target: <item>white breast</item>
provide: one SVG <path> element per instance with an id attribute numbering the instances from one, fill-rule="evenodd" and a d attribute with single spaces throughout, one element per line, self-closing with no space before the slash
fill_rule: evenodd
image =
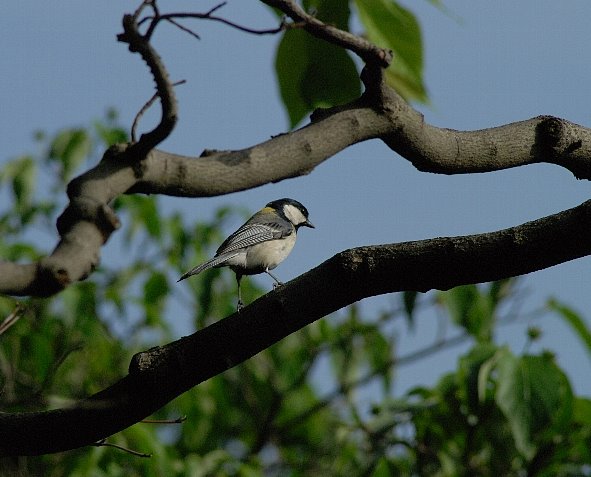
<path id="1" fill-rule="evenodd" d="M 287 257 L 294 247 L 297 234 L 293 233 L 283 239 L 279 240 L 273 240 L 249 247 L 246 256 L 246 269 L 256 269 L 253 273 L 260 273 L 267 269 L 272 270 Z"/>

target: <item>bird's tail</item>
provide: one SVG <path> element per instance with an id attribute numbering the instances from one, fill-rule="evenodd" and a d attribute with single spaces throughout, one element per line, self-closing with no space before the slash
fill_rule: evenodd
<path id="1" fill-rule="evenodd" d="M 177 283 L 189 277 L 200 273 L 208 269 L 217 267 L 224 264 L 228 260 L 236 256 L 241 252 L 238 251 L 234 251 L 216 256 L 205 262 L 195 267 L 181 276 L 177 281 Z"/>

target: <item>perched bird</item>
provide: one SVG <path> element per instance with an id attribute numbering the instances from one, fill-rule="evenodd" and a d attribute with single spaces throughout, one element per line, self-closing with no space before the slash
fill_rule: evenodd
<path id="1" fill-rule="evenodd" d="M 243 303 L 241 298 L 240 285 L 242 276 L 266 273 L 272 277 L 275 282 L 274 287 L 282 284 L 270 271 L 287 257 L 295 245 L 297 230 L 302 226 L 314 228 L 313 224 L 308 220 L 308 211 L 300 202 L 287 198 L 271 201 L 265 207 L 255 214 L 237 230 L 226 239 L 218 249 L 214 257 L 182 275 L 178 281 L 184 280 L 190 276 L 198 274 L 207 269 L 228 266 L 235 272 L 238 286 L 238 310 L 242 309 Z"/>

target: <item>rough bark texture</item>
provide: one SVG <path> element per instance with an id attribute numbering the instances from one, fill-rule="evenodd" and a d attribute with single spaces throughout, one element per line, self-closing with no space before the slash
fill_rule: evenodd
<path id="1" fill-rule="evenodd" d="M 185 157 L 155 149 L 139 162 L 130 157 L 129 148 L 119 146 L 108 150 L 99 165 L 72 181 L 68 188 L 70 203 L 58 221 L 58 228 L 61 238 L 53 253 L 35 265 L 18 265 L 6 262 L 0 263 L 0 294 L 48 296 L 89 275 L 98 263 L 101 247 L 119 224 L 108 204 L 118 195 L 128 193 L 161 194 L 188 197 L 202 197 L 226 194 L 310 173 L 316 166 L 352 144 L 378 137 L 422 171 L 449 174 L 462 174 L 493 171 L 540 162 L 554 163 L 568 169 L 578 178 L 591 179 L 591 130 L 555 117 L 543 116 L 494 128 L 468 132 L 439 128 L 426 124 L 422 116 L 407 104 L 393 91 L 384 86 L 384 100 L 379 111 L 367 104 L 366 96 L 353 104 L 335 111 L 321 114 L 322 118 L 297 131 L 279 136 L 247 149 L 236 151 L 209 151 L 200 157 Z"/>
<path id="2" fill-rule="evenodd" d="M 0 413 L 0 455 L 27 455 L 57 452 L 88 445 L 124 429 L 149 415 L 188 389 L 244 361 L 297 330 L 347 305 L 366 297 L 404 290 L 427 291 L 433 289 L 445 290 L 463 284 L 485 282 L 528 273 L 591 254 L 591 200 L 573 209 L 515 227 L 492 233 L 358 248 L 341 252 L 312 270 L 262 297 L 241 311 L 177 341 L 138 354 L 132 359 L 128 375 L 112 386 L 72 407 L 50 411 L 15 414 Z"/>

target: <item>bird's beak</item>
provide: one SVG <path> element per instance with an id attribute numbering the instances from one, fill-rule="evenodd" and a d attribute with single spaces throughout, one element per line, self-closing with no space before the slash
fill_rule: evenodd
<path id="1" fill-rule="evenodd" d="M 303 223 L 302 226 L 305 226 L 311 228 L 315 228 L 315 227 L 310 221 L 306 220 L 307 221 Z"/>

